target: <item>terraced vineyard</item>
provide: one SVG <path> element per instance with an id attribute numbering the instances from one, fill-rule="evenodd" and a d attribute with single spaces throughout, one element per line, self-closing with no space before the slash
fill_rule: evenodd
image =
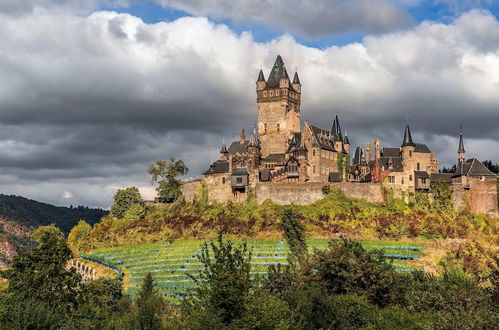
<path id="1" fill-rule="evenodd" d="M 182 240 L 171 243 L 157 243 L 95 250 L 88 254 L 81 256 L 91 258 L 112 266 L 121 268 L 130 277 L 124 279 L 127 284 L 127 291 L 131 296 L 136 295 L 146 274 L 150 271 L 156 282 L 158 292 L 174 300 L 180 299 L 189 292 L 195 293 L 196 283 L 188 274 L 195 276 L 203 268 L 197 257 L 204 241 L 188 240 Z M 269 265 L 287 265 L 287 257 L 290 252 L 289 247 L 281 240 L 251 240 L 247 242 L 252 251 L 252 274 L 265 276 Z M 386 257 L 394 260 L 394 264 L 397 271 L 411 271 L 416 267 L 410 264 L 410 260 L 418 258 L 422 255 L 423 245 L 419 244 L 400 242 L 374 241 L 360 241 L 366 249 L 383 249 Z M 311 250 L 328 248 L 328 241 L 324 239 L 314 239 L 307 242 Z"/>

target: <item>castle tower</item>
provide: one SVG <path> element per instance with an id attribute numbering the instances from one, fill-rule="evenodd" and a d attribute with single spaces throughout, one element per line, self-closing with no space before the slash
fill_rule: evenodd
<path id="1" fill-rule="evenodd" d="M 338 152 L 342 152 L 344 150 L 343 145 L 343 138 L 340 125 L 339 122 L 338 116 L 336 115 L 333 121 L 331 131 L 334 142 L 334 146 L 336 151 Z"/>
<path id="2" fill-rule="evenodd" d="M 366 153 L 366 161 L 368 164 L 371 160 L 372 150 L 371 144 L 371 141 L 367 141 L 366 144 L 366 149 L 365 147 Z"/>
<path id="3" fill-rule="evenodd" d="M 411 130 L 408 125 L 405 125 L 404 140 L 402 141 L 402 145 L 400 149 L 402 153 L 402 164 L 404 168 L 404 172 L 410 172 L 414 171 L 414 167 L 412 155 L 414 152 L 415 147 L 416 149 L 416 144 L 412 141 Z M 413 186 L 413 181 L 409 180 L 409 184 Z"/>
<path id="4" fill-rule="evenodd" d="M 278 55 L 267 81 L 266 82 L 262 71 L 261 70 L 256 83 L 257 99 L 258 123 L 258 135 L 260 139 L 261 152 L 263 157 L 273 153 L 285 153 L 287 149 L 287 143 L 292 134 L 301 130 L 300 115 L 301 91 L 301 84 L 296 73 L 294 77 L 293 83 L 291 84 L 286 68 L 280 55 Z"/>
<path id="5" fill-rule="evenodd" d="M 458 150 L 458 164 L 460 164 L 464 163 L 465 157 L 465 152 L 463 138 L 462 129 L 461 127 L 460 134 L 460 138 Z"/>
<path id="6" fill-rule="evenodd" d="M 250 138 L 249 141 L 247 148 L 249 154 L 248 161 L 248 169 L 250 173 L 255 171 L 257 170 L 260 163 L 260 143 L 258 137 L 256 133 L 256 130 L 254 130 L 253 133 Z"/>

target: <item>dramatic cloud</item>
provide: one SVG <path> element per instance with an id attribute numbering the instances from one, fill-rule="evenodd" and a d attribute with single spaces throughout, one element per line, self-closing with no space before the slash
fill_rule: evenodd
<path id="1" fill-rule="evenodd" d="M 218 18 L 229 18 L 237 22 L 259 22 L 283 30 L 299 33 L 306 36 L 318 37 L 326 35 L 348 32 L 380 32 L 408 26 L 413 21 L 407 13 L 395 7 L 386 0 L 279 0 L 272 1 L 262 0 L 247 1 L 243 0 L 154 0 L 164 6 L 171 7 L 196 15 L 206 15 Z"/>
<path id="2" fill-rule="evenodd" d="M 364 38 L 364 42 L 319 49 L 307 47 L 298 43 L 289 35 L 280 36 L 280 42 L 256 43 L 250 33 L 236 34 L 224 25 L 217 25 L 204 18 L 181 18 L 171 22 L 147 24 L 135 16 L 113 12 L 97 12 L 87 16 L 54 11 L 37 10 L 22 15 L 0 14 L 0 192 L 18 194 L 59 204 L 80 204 L 109 206 L 115 189 L 131 185 L 148 186 L 147 165 L 153 161 L 173 156 L 185 160 L 193 176 L 200 175 L 217 155 L 223 137 L 227 142 L 244 126 L 248 132 L 256 119 L 255 82 L 259 67 L 263 65 L 266 76 L 278 52 L 282 55 L 291 74 L 298 67 L 303 87 L 302 118 L 328 128 L 334 113 L 338 112 L 353 144 L 363 144 L 368 139 L 380 138 L 383 145 L 400 145 L 405 116 L 409 115 L 415 141 L 427 143 L 437 154 L 443 165 L 452 165 L 456 156 L 458 126 L 463 122 L 468 155 L 499 162 L 499 36 L 499 22 L 487 12 L 471 11 L 450 24 L 424 22 L 410 30 Z"/>

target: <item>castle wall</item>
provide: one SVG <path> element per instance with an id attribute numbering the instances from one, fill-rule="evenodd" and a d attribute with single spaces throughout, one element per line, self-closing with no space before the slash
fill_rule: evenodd
<path id="1" fill-rule="evenodd" d="M 485 177 L 482 179 L 479 177 L 463 177 L 455 180 L 452 185 L 453 191 L 452 199 L 454 208 L 457 210 L 467 207 L 469 207 L 470 212 L 475 213 L 483 213 L 495 215 L 498 215 L 497 198 L 497 187 L 496 178 Z"/>
<path id="2" fill-rule="evenodd" d="M 182 187 L 182 194 L 184 198 L 187 202 L 192 202 L 196 193 L 201 182 L 201 180 L 192 180 L 194 181 L 189 181 L 184 183 Z"/>
<path id="3" fill-rule="evenodd" d="M 309 204 L 321 199 L 324 197 L 322 190 L 326 184 L 333 188 L 339 188 L 349 197 L 364 198 L 372 202 L 383 203 L 383 197 L 382 190 L 380 184 L 368 183 L 332 183 L 328 184 L 317 182 L 310 182 L 297 184 L 281 182 L 277 183 L 259 182 L 256 186 L 255 192 L 258 203 L 263 203 L 265 200 L 270 199 L 278 204 L 285 205 L 295 203 L 293 204 L 304 205 Z"/>

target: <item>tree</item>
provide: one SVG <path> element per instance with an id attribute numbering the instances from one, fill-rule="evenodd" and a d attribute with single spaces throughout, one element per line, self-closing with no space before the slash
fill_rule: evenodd
<path id="1" fill-rule="evenodd" d="M 216 242 L 212 242 L 209 244 L 204 244 L 198 258 L 203 265 L 203 269 L 195 280 L 199 283 L 198 296 L 199 302 L 199 306 L 207 306 L 214 310 L 215 314 L 220 316 L 220 320 L 227 325 L 242 317 L 253 285 L 251 278 L 251 254 L 248 250 L 246 242 L 236 248 L 231 241 L 224 242 L 220 234 Z"/>
<path id="2" fill-rule="evenodd" d="M 18 328 L 20 323 L 25 328 L 57 328 L 77 306 L 77 290 L 81 277 L 74 269 L 66 270 L 67 261 L 71 258 L 71 251 L 65 241 L 63 233 L 54 226 L 41 226 L 33 232 L 32 238 L 38 245 L 30 251 L 22 253 L 15 257 L 11 268 L 3 272 L 1 276 L 9 281 L 4 304 L 4 308 L 0 314 L 0 324 L 7 324 L 11 328 Z"/>
<path id="3" fill-rule="evenodd" d="M 144 208 L 145 204 L 140 194 L 139 190 L 135 187 L 129 187 L 131 188 L 122 189 L 118 190 L 114 197 L 114 203 L 111 208 L 111 212 L 115 217 L 119 218 L 123 218 L 128 209 L 134 204 L 138 204 Z"/>
<path id="4" fill-rule="evenodd" d="M 160 315 L 161 311 L 164 306 L 163 299 L 157 293 L 154 287 L 155 285 L 154 280 L 150 272 L 148 272 L 145 277 L 137 300 L 137 305 L 138 309 L 137 313 L 138 321 L 141 330 L 147 330 L 160 329 L 162 328 Z"/>
<path id="5" fill-rule="evenodd" d="M 132 204 L 124 214 L 123 218 L 126 220 L 131 221 L 135 221 L 140 220 L 144 218 L 146 214 L 146 210 L 144 206 L 140 204 L 136 203 L 137 204 Z"/>
<path id="6" fill-rule="evenodd" d="M 293 257 L 300 263 L 307 254 L 307 245 L 305 235 L 305 228 L 300 222 L 298 218 L 298 214 L 290 208 L 287 208 L 284 212 L 282 220 L 282 225 L 283 233 L 284 237 L 290 248 Z"/>
<path id="7" fill-rule="evenodd" d="M 80 220 L 76 226 L 72 229 L 68 236 L 67 242 L 72 251 L 76 253 L 85 250 L 88 245 L 89 237 L 92 227 L 87 223 L 83 220 Z"/>
<path id="8" fill-rule="evenodd" d="M 484 166 L 485 166 L 491 171 L 494 173 L 499 174 L 499 164 L 496 164 L 494 165 L 491 160 L 486 160 L 482 162 Z"/>
<path id="9" fill-rule="evenodd" d="M 167 202 L 174 201 L 180 197 L 182 193 L 181 189 L 183 182 L 176 177 L 187 174 L 189 170 L 182 160 L 177 160 L 171 157 L 169 161 L 165 161 L 159 160 L 155 162 L 149 167 L 148 172 L 151 175 L 153 183 L 158 183 L 157 191 L 160 199 Z"/>
<path id="10" fill-rule="evenodd" d="M 360 243 L 346 239 L 332 240 L 328 250 L 321 251 L 317 251 L 310 257 L 308 261 L 303 267 L 302 272 L 305 282 L 310 283 L 318 283 L 327 294 L 352 294 L 365 295 L 371 303 L 381 306 L 387 305 L 392 299 L 391 294 L 396 290 L 391 290 L 397 283 L 395 274 L 393 271 L 393 266 L 385 261 L 381 251 L 368 251 L 364 249 Z"/>

